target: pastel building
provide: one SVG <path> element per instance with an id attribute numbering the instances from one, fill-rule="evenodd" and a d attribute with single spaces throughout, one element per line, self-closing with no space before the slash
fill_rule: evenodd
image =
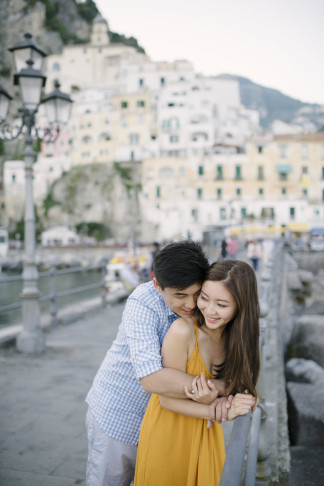
<path id="1" fill-rule="evenodd" d="M 155 238 L 176 237 L 190 235 L 200 239 L 205 229 L 211 227 L 244 227 L 253 225 L 274 226 L 286 225 L 292 227 L 307 228 L 324 224 L 324 133 L 308 134 L 280 136 L 251 139 L 247 144 L 245 154 L 212 154 L 193 157 L 163 157 L 144 160 L 142 164 L 142 201 L 143 213 L 153 229 Z"/>

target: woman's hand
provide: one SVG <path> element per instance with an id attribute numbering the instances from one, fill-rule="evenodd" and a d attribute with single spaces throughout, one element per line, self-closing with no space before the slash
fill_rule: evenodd
<path id="1" fill-rule="evenodd" d="M 236 417 L 240 415 L 244 415 L 249 412 L 250 409 L 255 406 L 256 402 L 256 398 L 252 395 L 246 393 L 242 394 L 238 393 L 234 397 L 232 401 L 230 409 L 228 411 L 228 420 L 232 420 L 236 418 Z"/>
<path id="2" fill-rule="evenodd" d="M 200 377 L 196 376 L 192 382 L 192 388 L 190 392 L 185 385 L 185 393 L 187 397 L 197 402 L 209 405 L 217 398 L 219 393 L 214 384 L 211 380 L 206 380 L 204 373 L 202 372 Z"/>

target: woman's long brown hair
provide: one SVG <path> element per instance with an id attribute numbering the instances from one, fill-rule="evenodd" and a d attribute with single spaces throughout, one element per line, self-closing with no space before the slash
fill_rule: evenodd
<path id="1" fill-rule="evenodd" d="M 226 394 L 244 393 L 246 390 L 256 397 L 256 385 L 259 374 L 260 366 L 259 339 L 259 320 L 260 314 L 256 276 L 251 266 L 245 262 L 231 259 L 220 259 L 211 265 L 204 280 L 222 282 L 233 297 L 237 306 L 236 313 L 232 321 L 228 323 L 224 329 L 225 341 L 225 358 L 223 363 L 217 367 L 217 378 L 224 378 Z M 197 322 L 199 326 L 203 325 L 204 319 L 198 308 L 197 315 Z"/>

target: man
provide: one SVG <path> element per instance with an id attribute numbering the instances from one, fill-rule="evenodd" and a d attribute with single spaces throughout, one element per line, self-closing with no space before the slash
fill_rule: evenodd
<path id="1" fill-rule="evenodd" d="M 199 244 L 185 240 L 180 242 L 169 244 L 157 253 L 154 260 L 154 279 L 136 288 L 127 301 L 117 336 L 100 367 L 86 400 L 89 406 L 87 417 L 88 445 L 87 486 L 129 486 L 133 478 L 140 427 L 151 393 L 155 393 L 176 398 L 186 398 L 184 387 L 191 389 L 192 377 L 177 370 L 162 367 L 160 350 L 165 334 L 176 318 L 193 315 L 204 277 L 209 265 L 207 259 Z M 217 388 L 221 388 L 221 383 L 215 379 Z"/>

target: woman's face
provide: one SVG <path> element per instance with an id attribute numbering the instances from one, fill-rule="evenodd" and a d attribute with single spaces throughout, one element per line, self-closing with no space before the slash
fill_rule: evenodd
<path id="1" fill-rule="evenodd" d="M 236 303 L 231 293 L 227 289 L 222 282 L 216 281 L 210 281 L 208 280 L 203 283 L 201 292 L 198 298 L 197 305 L 204 317 L 206 326 L 211 330 L 223 328 L 233 319 L 236 313 L 237 307 Z"/>

